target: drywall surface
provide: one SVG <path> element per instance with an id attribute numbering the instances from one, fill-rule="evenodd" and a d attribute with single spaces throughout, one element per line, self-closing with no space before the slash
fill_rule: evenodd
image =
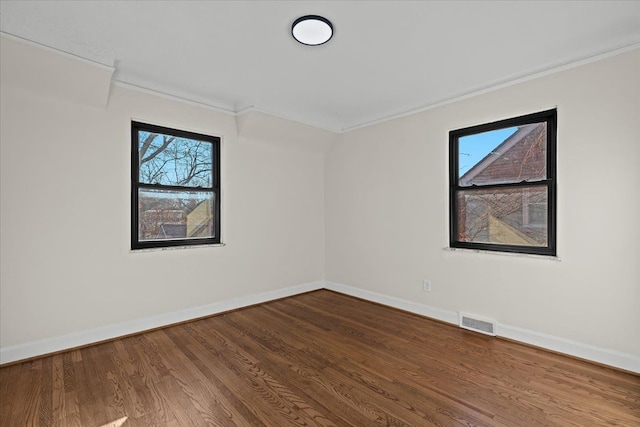
<path id="1" fill-rule="evenodd" d="M 261 117 L 261 123 L 292 130 L 286 144 L 260 138 L 259 124 L 252 127 L 252 135 L 239 135 L 235 116 L 118 86 L 111 86 L 108 102 L 80 103 L 77 88 L 68 76 L 81 69 L 83 86 L 92 84 L 86 62 L 60 61 L 55 72 L 68 77 L 57 79 L 51 75 L 37 86 L 28 81 L 33 73 L 20 73 L 20 67 L 29 67 L 39 48 L 2 37 L 1 124 L 1 240 L 0 335 L 3 348 L 122 323 L 304 284 L 322 279 L 324 266 L 324 155 L 322 135 L 309 142 L 303 125 L 276 118 Z M 130 251 L 130 189 L 131 139 L 130 122 L 134 120 L 222 137 L 222 239 L 226 246 L 139 252 Z M 105 67 L 96 67 L 95 78 L 102 82 Z M 42 89 L 42 84 L 57 85 L 49 90 Z M 299 137 L 305 144 L 290 143 Z"/>
<path id="2" fill-rule="evenodd" d="M 503 324 L 640 357 L 640 166 L 640 50 L 634 50 L 599 61 L 493 91 L 444 106 L 343 134 L 326 156 L 326 280 L 454 312 L 460 311 L 490 318 Z M 448 245 L 448 131 L 540 111 L 558 107 L 558 260 L 543 257 L 502 255 L 444 250 Z M 432 281 L 432 293 L 422 291 L 423 278 Z"/>
<path id="3" fill-rule="evenodd" d="M 233 115 L 120 86 L 105 88 L 111 69 L 52 56 L 51 52 L 1 36 L 0 63 L 0 354 L 36 355 L 38 350 L 90 340 L 96 330 L 103 334 L 209 312 L 319 287 L 324 276 L 335 289 L 385 301 L 411 301 L 436 313 L 465 312 L 495 319 L 500 324 L 640 357 L 640 256 L 638 216 L 640 209 L 640 51 L 635 51 L 341 135 L 335 144 L 336 134 L 255 111 Z M 448 131 L 546 109 L 558 107 L 558 259 L 444 250 L 448 244 Z M 130 251 L 130 123 L 132 119 L 222 137 L 222 238 L 226 246 L 139 252 Z M 433 292 L 422 292 L 422 279 L 431 280 Z M 42 69 L 42 62 L 54 61 L 53 67 Z"/>

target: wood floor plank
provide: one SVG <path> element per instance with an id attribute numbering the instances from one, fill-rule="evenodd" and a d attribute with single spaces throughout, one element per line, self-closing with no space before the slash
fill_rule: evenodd
<path id="1" fill-rule="evenodd" d="M 300 418 L 285 405 L 277 392 L 260 378 L 262 373 L 251 359 L 239 353 L 234 344 L 227 341 L 225 337 L 218 332 L 218 321 L 215 331 L 201 328 L 200 324 L 187 325 L 188 336 L 184 338 L 190 341 L 190 348 L 194 353 L 203 355 L 202 359 L 208 370 L 225 383 L 229 390 L 234 393 L 247 409 L 266 425 L 272 425 L 279 422 L 283 425 L 287 425 L 301 423 Z"/>
<path id="2" fill-rule="evenodd" d="M 325 368 L 329 366 L 335 367 L 347 363 L 349 359 L 354 358 L 354 353 L 344 353 L 339 356 L 333 356 L 334 361 L 330 363 L 325 363 Z M 354 365 L 350 365 L 347 369 L 343 369 L 339 374 L 342 378 L 342 381 L 347 380 L 353 381 L 354 385 L 362 383 L 362 379 L 359 377 L 354 377 L 352 373 Z M 335 338 L 327 336 L 325 341 L 318 343 L 322 347 L 315 350 L 317 352 L 322 352 L 324 347 L 324 351 L 327 352 Z M 391 382 L 393 380 L 388 377 L 382 378 L 377 373 L 373 375 L 383 381 Z M 293 354 L 296 349 L 287 349 L 284 354 Z M 362 365 L 357 368 L 360 372 L 362 369 Z M 249 328 L 249 325 L 244 325 L 243 328 Z M 347 348 L 346 344 L 345 346 L 341 346 L 341 348 Z M 239 313 L 234 315 L 238 316 L 242 315 Z M 361 348 L 355 351 L 363 350 Z M 436 408 L 430 408 L 435 411 Z M 326 370 L 322 372 L 326 374 Z M 381 402 L 385 403 L 384 400 Z M 271 314 L 272 318 L 273 314 Z M 409 400 L 411 400 L 410 396 Z"/>
<path id="3" fill-rule="evenodd" d="M 241 312 L 235 312 L 224 317 L 225 322 L 218 330 L 234 341 L 240 344 L 243 350 L 251 354 L 262 354 L 261 364 L 273 376 L 277 376 L 286 387 L 292 389 L 307 402 L 314 407 L 330 422 L 337 425 L 347 425 L 350 421 L 358 421 L 363 425 L 367 420 L 359 416 L 359 414 L 340 406 L 331 394 L 330 387 L 318 387 L 317 383 L 312 381 L 312 377 L 317 377 L 323 374 L 316 369 L 306 366 L 306 359 L 300 360 L 297 356 L 297 349 L 289 346 L 268 329 L 263 328 L 255 320 L 244 318 Z M 239 339 L 246 336 L 252 339 Z M 338 411 L 329 409 L 338 407 Z M 346 416 L 344 412 L 350 412 Z M 320 420 L 316 417 L 316 423 Z"/>
<path id="4" fill-rule="evenodd" d="M 343 355 L 343 358 L 353 359 L 357 359 L 359 354 L 366 355 L 367 359 L 376 361 L 376 367 L 385 369 L 379 369 L 380 373 L 376 376 L 384 375 L 383 372 L 393 372 L 395 376 L 407 368 L 414 370 L 418 368 L 418 364 L 411 362 L 405 353 L 395 354 L 395 350 L 385 353 L 382 347 L 387 345 L 377 341 L 373 346 L 369 343 L 359 344 L 353 338 L 353 334 L 349 332 L 347 340 L 341 343 L 341 348 L 350 348 L 350 352 Z M 459 399 L 431 387 L 431 392 L 435 392 L 441 397 L 446 398 L 451 400 L 450 404 L 456 406 L 461 403 L 465 406 L 468 406 Z M 473 405 L 469 407 L 477 412 L 481 413 L 485 416 L 492 417 L 491 411 L 485 411 Z M 322 347 L 327 347 L 332 340 L 338 340 L 338 337 L 329 337 L 327 342 L 320 343 Z M 393 340 L 393 336 L 389 336 L 382 341 Z M 358 363 L 364 363 L 367 361 L 360 358 Z M 364 341 L 370 341 L 370 339 L 363 335 Z M 391 381 L 391 378 L 382 378 L 387 381 Z M 407 385 L 406 379 L 411 377 L 405 377 L 404 384 Z M 299 316 L 305 316 L 304 310 Z M 374 329 L 372 332 L 378 334 L 379 332 Z M 401 360 L 401 364 L 394 363 Z M 437 408 L 431 408 L 433 411 Z M 389 347 L 393 347 L 392 343 Z"/>
<path id="5" fill-rule="evenodd" d="M 114 349 L 110 356 L 113 366 L 113 370 L 109 373 L 108 377 L 112 387 L 114 388 L 114 392 L 121 394 L 125 411 L 128 415 L 134 419 L 141 418 L 144 414 L 144 410 L 143 405 L 130 378 L 135 372 L 133 368 L 133 364 L 123 345 L 122 340 L 113 341 Z"/>
<path id="6" fill-rule="evenodd" d="M 152 425 L 162 425 L 177 421 L 169 400 L 163 391 L 164 385 L 163 380 L 170 375 L 156 353 L 156 348 L 151 341 L 158 331 L 151 333 L 135 337 L 130 337 L 124 345 L 126 352 L 135 368 L 130 379 L 134 384 L 134 388 L 142 405 L 143 416 L 135 418 L 143 419 Z"/>
<path id="7" fill-rule="evenodd" d="M 252 384 L 259 397 L 284 418 L 289 423 L 293 425 L 330 426 L 334 425 L 315 408 L 310 406 L 295 390 L 290 388 L 270 374 L 254 356 L 244 351 L 225 335 L 221 333 L 218 327 L 215 333 L 224 344 L 226 351 L 220 354 L 222 360 L 233 370 L 242 374 L 246 382 Z"/>
<path id="8" fill-rule="evenodd" d="M 224 349 L 213 345 L 211 341 L 206 339 L 207 331 L 204 336 L 190 325 L 185 325 L 186 333 L 181 338 L 181 347 L 190 358 L 197 358 L 200 371 L 221 391 L 219 392 L 231 402 L 241 418 L 247 420 L 249 426 L 269 426 L 269 406 L 264 404 L 261 399 L 254 399 L 251 386 L 242 378 L 238 376 L 235 370 L 229 367 L 227 363 L 219 356 Z"/>
<path id="9" fill-rule="evenodd" d="M 481 335 L 397 310 L 325 290 L 301 295 L 52 356 L 0 368 L 0 426 L 101 426 L 113 423 L 128 426 L 222 426 L 226 427 L 319 426 L 325 427 L 402 426 L 640 426 L 640 376 L 619 371 L 512 342 Z"/>
<path id="10" fill-rule="evenodd" d="M 76 393 L 78 401 L 80 421 L 82 425 L 88 425 L 93 424 L 102 425 L 111 421 L 107 414 L 107 401 L 110 397 L 108 391 L 101 380 L 99 375 L 103 373 L 101 365 L 102 361 L 93 347 L 82 349 L 83 358 L 75 363 L 75 371 Z"/>
<path id="11" fill-rule="evenodd" d="M 361 345 L 358 341 L 370 341 L 363 332 L 358 339 L 354 339 L 354 329 L 349 325 L 339 325 L 338 328 L 345 328 L 350 331 L 346 334 L 349 339 L 341 343 L 340 348 L 348 350 L 342 354 L 336 362 L 331 364 L 332 369 L 336 370 L 335 374 L 353 381 L 356 386 L 363 386 L 368 388 L 379 395 L 375 405 L 385 407 L 391 400 L 408 411 L 404 416 L 412 420 L 411 423 L 422 422 L 421 417 L 429 418 L 428 414 L 439 414 L 436 418 L 428 420 L 432 423 L 448 425 L 457 425 L 456 414 L 461 406 L 459 401 L 451 400 L 447 403 L 456 410 L 442 411 L 439 405 L 442 396 L 426 401 L 413 398 L 418 395 L 413 388 L 408 387 L 407 383 L 403 381 L 404 393 L 397 389 L 389 376 L 384 375 L 384 372 L 394 372 L 393 367 L 387 363 L 387 359 L 394 357 L 389 354 L 381 354 L 380 361 L 383 368 L 378 372 L 372 372 L 362 365 L 356 367 L 348 361 L 352 359 L 357 359 L 368 351 L 367 358 L 373 358 L 372 354 L 381 352 L 380 345 Z M 332 343 L 338 338 L 328 334 L 320 344 L 324 349 L 331 348 Z M 476 425 L 488 425 L 489 419 L 481 420 L 469 414 L 465 418 Z M 426 410 L 423 416 L 417 414 L 423 406 Z M 402 399 L 392 394 L 391 390 L 403 395 Z M 407 356 L 403 354 L 402 359 L 407 360 Z M 476 407 L 474 412 L 479 412 Z M 340 323 L 346 319 L 340 319 Z M 482 414 L 485 418 L 487 414 Z"/>
<path id="12" fill-rule="evenodd" d="M 25 404 L 20 408 L 15 407 L 17 411 L 24 411 L 25 425 L 40 425 L 40 397 L 42 386 L 42 360 L 37 360 L 30 363 L 30 372 L 22 378 L 27 380 L 26 385 L 27 392 L 25 395 Z"/>
<path id="13" fill-rule="evenodd" d="M 171 362 L 168 367 L 172 380 L 180 389 L 185 398 L 182 407 L 191 406 L 207 424 L 216 425 L 241 425 L 246 423 L 243 417 L 233 406 L 210 379 L 198 367 L 184 350 L 177 346 L 175 331 L 164 330 L 165 334 L 158 339 L 164 344 L 166 359 Z"/>
<path id="14" fill-rule="evenodd" d="M 53 423 L 61 421 L 65 418 L 66 404 L 66 400 L 64 382 L 63 359 L 63 355 L 59 354 L 52 357 L 52 383 L 51 381 L 52 389 L 52 417 Z"/>
<path id="15" fill-rule="evenodd" d="M 40 399 L 38 413 L 39 418 L 38 423 L 40 425 L 51 425 L 53 421 L 53 357 L 42 359 L 42 362 L 40 376 Z"/>
<path id="16" fill-rule="evenodd" d="M 214 365 L 210 362 L 213 358 L 211 353 L 196 340 L 191 336 L 194 332 L 189 329 L 187 324 L 186 328 L 179 330 L 166 330 L 167 334 L 176 344 L 184 355 L 190 360 L 193 365 L 199 372 L 200 380 L 204 382 L 208 382 L 216 391 L 217 400 L 222 404 L 229 419 L 235 425 L 252 425 L 261 427 L 266 426 L 234 391 L 229 388 L 227 379 L 234 382 L 235 374 L 224 371 L 218 365 Z"/>

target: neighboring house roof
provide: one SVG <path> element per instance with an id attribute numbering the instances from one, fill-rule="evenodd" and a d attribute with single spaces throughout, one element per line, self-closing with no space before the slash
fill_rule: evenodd
<path id="1" fill-rule="evenodd" d="M 189 237 L 206 237 L 210 236 L 212 226 L 213 222 L 211 217 L 209 220 L 203 223 L 199 224 L 190 231 L 190 233 Z"/>
<path id="2" fill-rule="evenodd" d="M 493 216 L 489 215 L 488 219 L 489 233 L 492 242 L 497 243 L 519 244 L 526 245 L 538 245 L 539 243 L 534 239 L 521 232 L 515 228 Z"/>
<path id="3" fill-rule="evenodd" d="M 482 173 L 487 170 L 499 159 L 504 159 L 507 153 L 511 151 L 518 143 L 520 143 L 535 130 L 540 128 L 538 123 L 519 127 L 517 131 L 498 146 L 470 169 L 459 179 L 460 185 L 467 186 Z M 518 159 L 521 164 L 523 159 Z"/>
<path id="4" fill-rule="evenodd" d="M 212 232 L 213 218 L 213 200 L 207 199 L 198 204 L 192 211 L 187 214 L 187 228 L 186 232 L 188 237 L 210 237 Z"/>
<path id="5" fill-rule="evenodd" d="M 167 239 L 176 238 L 186 238 L 187 234 L 187 225 L 185 224 L 165 223 L 160 225 L 160 227 L 157 238 L 163 238 Z"/>

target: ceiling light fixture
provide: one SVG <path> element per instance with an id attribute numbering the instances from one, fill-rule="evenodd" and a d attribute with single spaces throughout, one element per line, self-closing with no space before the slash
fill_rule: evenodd
<path id="1" fill-rule="evenodd" d="M 301 44 L 312 46 L 321 45 L 327 42 L 332 38 L 333 32 L 333 25 L 329 20 L 323 17 L 315 15 L 307 15 L 299 18 L 294 21 L 291 28 L 292 36 Z"/>

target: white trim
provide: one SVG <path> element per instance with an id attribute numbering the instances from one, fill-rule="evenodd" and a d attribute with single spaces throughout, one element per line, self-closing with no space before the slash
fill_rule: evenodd
<path id="1" fill-rule="evenodd" d="M 274 112 L 257 107 L 253 106 L 249 106 L 240 110 L 236 113 L 237 118 L 243 116 L 243 115 L 255 112 L 264 114 L 291 121 L 301 124 L 319 129 L 325 131 L 337 134 L 341 133 L 341 129 L 335 129 L 324 126 L 308 121 L 283 114 Z"/>
<path id="2" fill-rule="evenodd" d="M 324 281 L 324 288 L 333 291 L 396 308 L 413 313 L 428 317 L 456 325 L 458 324 L 458 314 L 455 312 L 408 301 L 403 299 L 382 294 L 329 281 Z"/>
<path id="3" fill-rule="evenodd" d="M 190 249 L 206 248 L 217 247 L 223 247 L 227 245 L 223 242 L 215 244 L 193 245 L 170 246 L 147 248 L 133 249 L 129 249 L 129 253 L 137 253 L 154 252 L 175 250 Z"/>
<path id="4" fill-rule="evenodd" d="M 123 88 L 170 100 L 176 102 L 209 110 L 219 113 L 229 115 L 234 117 L 238 114 L 235 111 L 204 102 L 195 100 L 161 91 L 156 89 L 152 89 L 135 84 L 125 82 L 120 80 L 114 79 L 112 82 L 114 86 L 122 87 Z"/>
<path id="5" fill-rule="evenodd" d="M 496 251 L 492 251 L 479 249 L 461 248 L 443 247 L 443 251 L 448 252 L 456 252 L 467 253 L 472 254 L 473 253 L 481 255 L 493 255 L 514 257 L 529 258 L 534 259 L 560 262 L 561 258 L 558 256 L 530 254 L 526 253 L 508 252 Z"/>
<path id="6" fill-rule="evenodd" d="M 237 117 L 252 111 L 260 112 L 300 123 L 338 134 L 343 134 L 396 119 L 409 116 L 434 109 L 515 85 L 602 60 L 640 48 L 640 43 L 635 43 L 627 46 L 555 67 L 519 76 L 510 76 L 497 82 L 491 83 L 483 87 L 476 88 L 438 101 L 398 113 L 394 113 L 368 121 L 359 123 L 342 128 L 335 128 L 308 121 L 254 106 L 245 107 L 238 110 L 232 110 L 177 95 L 169 94 L 157 89 L 152 89 L 114 79 L 114 85 L 144 92 L 148 94 L 155 95 L 176 101 L 232 115 Z"/>
<path id="7" fill-rule="evenodd" d="M 61 336 L 49 338 L 8 347 L 0 348 L 0 364 L 4 364 L 66 350 L 149 330 L 245 307 L 295 295 L 316 290 L 323 289 L 323 281 L 318 281 L 300 285 L 243 297 L 236 298 L 206 305 L 173 312 L 106 326 Z"/>
<path id="8" fill-rule="evenodd" d="M 563 338 L 500 323 L 496 323 L 496 335 L 516 341 L 542 348 L 636 373 L 640 373 L 640 357 L 608 349 L 601 348 Z M 323 285 L 326 289 L 378 303 L 456 325 L 458 324 L 458 316 L 456 312 L 425 305 L 386 295 L 329 281 L 325 281 Z"/>
<path id="9" fill-rule="evenodd" d="M 640 373 L 640 357 L 608 349 L 601 348 L 555 336 L 498 323 L 496 327 L 497 336 L 499 336 L 528 344 L 545 349 L 569 355 L 632 372 Z"/>
<path id="10" fill-rule="evenodd" d="M 635 43 L 613 50 L 571 62 L 566 64 L 519 76 L 510 76 L 497 82 L 491 83 L 485 86 L 470 90 L 426 105 L 402 112 L 381 117 L 377 119 L 346 127 L 341 129 L 339 133 L 346 133 L 400 118 L 409 116 L 458 102 L 467 99 L 529 81 L 533 80 L 581 66 L 600 61 L 633 50 L 640 49 L 640 43 Z"/>
<path id="11" fill-rule="evenodd" d="M 248 113 L 257 112 L 284 119 L 336 134 L 342 133 L 341 129 L 335 129 L 302 119 L 253 106 L 243 108 L 238 111 L 228 108 L 217 106 L 204 100 L 200 101 L 176 94 L 165 92 L 161 90 L 150 88 L 116 79 L 112 79 L 112 85 L 166 99 L 184 104 L 201 108 L 236 117 L 240 117 Z"/>
<path id="12" fill-rule="evenodd" d="M 115 79 L 112 80 L 113 85 L 119 86 L 194 106 L 200 107 L 226 114 L 237 116 L 250 111 L 258 111 L 304 124 L 338 134 L 346 133 L 399 118 L 416 114 L 504 88 L 598 61 L 640 48 L 640 43 L 636 43 L 557 66 L 523 75 L 510 76 L 499 81 L 477 88 L 425 105 L 402 112 L 394 113 L 368 121 L 337 129 L 291 117 L 254 106 L 250 106 L 237 111 L 227 108 L 216 106 L 205 101 L 198 101 L 183 96 L 171 94 L 158 89 L 153 89 Z M 0 36 L 21 41 L 34 46 L 38 46 L 50 51 L 78 60 L 111 70 L 113 76 L 116 67 L 108 65 L 57 49 L 8 33 L 0 31 Z"/>
<path id="13" fill-rule="evenodd" d="M 111 61 L 111 65 L 96 61 L 80 56 L 61 50 L 36 42 L 13 34 L 2 31 L 0 31 L 0 36 L 10 40 L 21 42 L 30 46 L 37 47 L 49 52 L 57 54 L 61 56 L 79 61 L 83 63 L 88 64 L 107 71 L 111 71 L 112 76 L 115 71 L 115 67 L 113 65 L 113 61 Z"/>
<path id="14" fill-rule="evenodd" d="M 316 128 L 329 132 L 337 134 L 341 133 L 340 129 L 334 129 L 301 119 L 252 106 L 237 111 L 212 104 L 205 101 L 199 101 L 175 94 L 170 93 L 159 90 L 146 87 L 120 80 L 115 79 L 111 82 L 115 86 L 149 95 L 155 96 L 191 106 L 197 107 L 223 114 L 229 115 L 235 117 L 239 117 L 252 112 L 257 112 Z"/>
<path id="15" fill-rule="evenodd" d="M 102 327 L 71 334 L 0 348 L 0 364 L 4 364 L 66 350 L 174 324 L 291 296 L 321 289 L 325 289 L 352 296 L 430 318 L 457 325 L 459 320 L 457 312 L 408 301 L 403 299 L 382 294 L 329 281 L 319 281 L 243 297 L 236 298 L 206 305 Z M 594 346 L 509 325 L 496 323 L 496 335 L 505 338 L 632 372 L 640 373 L 640 357 Z"/>

